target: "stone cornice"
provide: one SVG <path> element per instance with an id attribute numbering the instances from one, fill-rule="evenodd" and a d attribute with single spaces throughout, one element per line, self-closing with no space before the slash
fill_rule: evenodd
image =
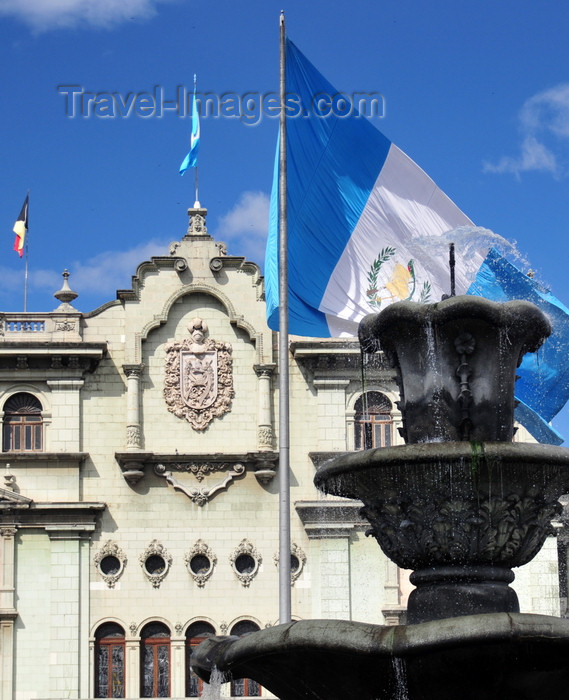
<path id="1" fill-rule="evenodd" d="M 348 537 L 356 529 L 360 530 L 370 526 L 359 514 L 363 503 L 354 500 L 334 499 L 335 500 L 312 501 L 298 501 L 293 504 L 302 522 L 309 539 L 330 539 Z"/>
<path id="2" fill-rule="evenodd" d="M 89 453 L 85 452 L 2 452 L 0 455 L 0 465 L 2 462 L 10 464 L 10 468 L 14 467 L 18 468 L 25 467 L 34 466 L 38 463 L 47 468 L 60 466 L 62 462 L 67 466 L 72 466 L 75 462 L 77 467 L 80 467 L 87 457 Z"/>
<path id="3" fill-rule="evenodd" d="M 247 471 L 252 471 L 260 483 L 267 483 L 275 475 L 278 464 L 278 453 L 274 451 L 252 451 L 244 453 L 228 453 L 202 454 L 198 453 L 184 454 L 137 452 L 127 452 L 115 453 L 115 457 L 121 468 L 125 480 L 132 486 L 147 474 L 151 473 L 158 465 L 163 465 L 168 471 L 192 474 L 199 480 L 207 473 L 216 471 L 220 472 L 233 469 L 238 465 L 243 465 Z"/>
<path id="4" fill-rule="evenodd" d="M 30 501 L 28 505 L 23 507 L 11 506 L 0 501 L 0 527 L 5 523 L 18 528 L 41 528 L 51 532 L 55 531 L 76 532 L 92 532 L 95 528 L 97 519 L 100 513 L 106 509 L 106 504 L 102 502 L 38 502 Z"/>
<path id="5" fill-rule="evenodd" d="M 337 376 L 338 371 L 347 379 L 361 378 L 363 357 L 357 339 L 331 339 L 322 341 L 318 340 L 295 340 L 290 343 L 290 348 L 293 358 L 309 370 L 315 379 L 323 379 L 330 376 Z M 391 369 L 382 353 L 377 353 L 372 355 L 365 355 L 365 368 L 366 376 L 373 378 L 379 374 L 386 378 L 395 377 L 395 372 Z"/>

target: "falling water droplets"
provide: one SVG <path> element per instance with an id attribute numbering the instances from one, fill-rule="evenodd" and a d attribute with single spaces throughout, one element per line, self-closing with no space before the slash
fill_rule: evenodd
<path id="1" fill-rule="evenodd" d="M 409 700 L 409 697 L 407 684 L 406 665 L 404 659 L 393 655 L 392 661 L 395 683 L 395 693 L 393 696 L 393 700 Z"/>
<path id="2" fill-rule="evenodd" d="M 204 689 L 201 697 L 204 700 L 221 700 L 221 686 L 224 681 L 223 673 L 214 666 L 212 669 L 209 683 L 204 683 Z"/>
<path id="3" fill-rule="evenodd" d="M 425 327 L 426 345 L 426 358 L 424 384 L 426 389 L 429 386 L 432 399 L 430 407 L 432 411 L 434 428 L 434 434 L 429 437 L 428 442 L 438 442 L 444 439 L 442 432 L 443 423 L 442 418 L 440 401 L 436 398 L 441 389 L 441 374 L 440 359 L 437 352 L 435 334 L 432 320 L 428 319 Z"/>

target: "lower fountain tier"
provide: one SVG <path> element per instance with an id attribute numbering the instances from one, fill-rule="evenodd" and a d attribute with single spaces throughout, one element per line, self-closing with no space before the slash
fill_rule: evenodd
<path id="1" fill-rule="evenodd" d="M 192 668 L 207 681 L 214 667 L 218 669 L 228 678 L 254 678 L 282 700 L 391 700 L 481 700 L 535 700 L 553 697 L 566 697 L 569 684 L 569 620 L 537 615 L 499 613 L 446 619 L 409 626 L 382 626 L 337 620 L 298 621 L 253 633 L 241 638 L 213 637 L 203 642 L 192 656 Z"/>
<path id="2" fill-rule="evenodd" d="M 315 485 L 327 494 L 360 499 L 363 503 L 362 514 L 372 525 L 368 533 L 375 537 L 385 554 L 401 568 L 414 570 L 411 580 L 417 587 L 409 599 L 408 622 L 413 623 L 461 615 L 519 611 L 516 593 L 508 585 L 514 578 L 511 568 L 526 564 L 538 553 L 547 537 L 553 534 L 552 520 L 562 511 L 558 498 L 569 491 L 569 450 L 548 445 L 516 443 L 484 443 L 450 442 L 405 445 L 343 454 L 321 465 L 315 477 Z"/>

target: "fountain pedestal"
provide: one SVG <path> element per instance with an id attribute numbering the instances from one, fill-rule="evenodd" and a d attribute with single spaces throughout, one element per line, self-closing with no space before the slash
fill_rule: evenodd
<path id="1" fill-rule="evenodd" d="M 397 370 L 405 445 L 343 454 L 319 467 L 314 484 L 325 493 L 361 500 L 370 531 L 388 557 L 404 569 L 412 569 L 411 581 L 417 586 L 409 598 L 408 624 L 392 627 L 340 621 L 301 621 L 257 632 L 240 639 L 214 638 L 200 645 L 191 665 L 206 680 L 214 666 L 229 676 L 254 678 L 285 700 L 452 700 L 507 699 L 530 700 L 566 695 L 569 684 L 569 620 L 520 614 L 516 593 L 512 590 L 513 568 L 531 561 L 552 531 L 551 521 L 560 511 L 559 496 L 569 492 L 569 450 L 548 445 L 513 443 L 515 370 L 525 352 L 536 350 L 550 331 L 549 321 L 536 307 L 525 302 L 494 303 L 475 297 L 456 297 L 431 306 L 402 302 L 362 321 L 359 339 L 365 351 L 382 349 Z"/>
<path id="2" fill-rule="evenodd" d="M 471 614 L 519 611 L 516 593 L 507 585 L 515 579 L 511 568 L 525 565 L 539 552 L 546 538 L 554 532 L 551 522 L 562 510 L 558 497 L 569 490 L 569 449 L 540 444 L 448 442 L 405 445 L 345 454 L 327 462 L 318 471 L 315 478 L 317 487 L 329 494 L 360 499 L 363 503 L 362 514 L 370 523 L 368 534 L 373 535 L 386 555 L 401 568 L 413 570 L 410 581 L 417 586 L 408 602 L 408 622 L 413 624 L 430 620 Z"/>

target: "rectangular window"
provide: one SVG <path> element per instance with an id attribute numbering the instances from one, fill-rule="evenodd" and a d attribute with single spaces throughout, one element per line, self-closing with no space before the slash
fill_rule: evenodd
<path id="1" fill-rule="evenodd" d="M 143 653 L 142 685 L 141 692 L 142 697 L 147 697 L 154 698 L 170 696 L 170 679 L 169 675 L 170 655 L 170 646 L 169 641 L 159 641 L 156 639 L 151 638 L 144 640 Z"/>
<path id="2" fill-rule="evenodd" d="M 124 641 L 118 642 L 111 642 L 104 640 L 97 645 L 96 667 L 97 669 L 95 695 L 98 698 L 125 698 L 124 670 Z"/>
<path id="3" fill-rule="evenodd" d="M 30 452 L 42 451 L 42 428 L 41 417 L 34 415 L 13 415 L 5 418 L 4 422 L 3 439 L 3 451 Z"/>

